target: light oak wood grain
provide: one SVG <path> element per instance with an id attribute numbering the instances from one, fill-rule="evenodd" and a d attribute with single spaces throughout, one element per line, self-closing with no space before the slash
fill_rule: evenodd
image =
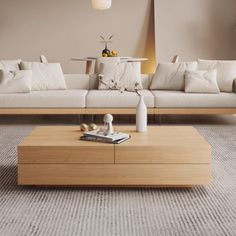
<path id="1" fill-rule="evenodd" d="M 70 114 L 74 115 L 85 114 L 94 114 L 101 115 L 107 113 L 125 115 L 132 115 L 136 114 L 136 108 L 0 108 L 0 114 L 5 115 L 51 115 Z M 155 114 L 159 115 L 163 114 L 182 115 L 228 115 L 236 114 L 236 108 L 215 108 L 217 109 L 209 108 L 154 108 L 148 108 L 148 114 Z"/>
<path id="2" fill-rule="evenodd" d="M 27 147 L 18 147 L 18 163 L 31 163 L 35 164 L 42 163 L 46 164 L 55 163 L 67 164 L 80 163 L 114 163 L 114 145 L 104 146 L 98 147 L 100 146 L 92 146 L 88 147 L 88 145 L 82 146 L 77 147 L 65 146 L 47 146 L 35 147 L 31 146 Z"/>
<path id="3" fill-rule="evenodd" d="M 19 176 L 18 181 L 19 185 L 86 185 L 120 186 L 124 185 L 137 186 L 147 185 L 156 186 L 163 185 L 167 186 L 190 185 L 202 185 L 209 184 L 211 180 L 211 173 L 209 164 L 147 164 L 142 165 L 136 164 L 91 164 L 87 165 L 75 164 L 19 164 L 18 169 Z"/>
<path id="4" fill-rule="evenodd" d="M 62 115 L 73 114 L 71 115 L 85 114 L 86 112 L 84 108 L 78 109 L 80 108 L 0 108 L 0 114 L 4 115 Z"/>
<path id="5" fill-rule="evenodd" d="M 154 111 L 155 114 L 169 114 L 176 115 L 208 115 L 229 115 L 236 114 L 236 108 L 155 108 Z"/>
<path id="6" fill-rule="evenodd" d="M 210 146 L 193 127 L 181 126 L 148 126 L 148 133 L 137 133 L 134 126 L 119 126 L 114 129 L 131 134 L 131 139 L 119 145 L 82 141 L 78 139 L 82 135 L 79 126 L 42 126 L 34 129 L 31 134 L 22 141 L 18 147 L 18 180 L 20 185 L 102 185 L 109 186 L 131 185 L 140 186 L 146 185 L 155 186 L 175 186 L 208 184 L 211 179 L 211 150 Z"/>
<path id="7" fill-rule="evenodd" d="M 119 127 L 119 131 L 128 132 L 131 136 L 131 142 L 125 142 L 119 145 L 115 145 L 115 163 L 211 163 L 211 147 L 197 131 L 197 130 L 192 127 L 184 126 L 161 126 L 157 127 L 149 126 L 147 133 L 137 133 L 134 128 L 128 127 Z"/>
<path id="8" fill-rule="evenodd" d="M 133 115 L 131 114 L 136 114 L 136 108 L 86 108 L 86 114 L 108 114 L 106 113 L 115 114 L 120 114 L 120 115 L 124 114 L 128 114 Z M 148 108 L 147 111 L 148 114 L 154 114 L 154 108 Z"/>
<path id="9" fill-rule="evenodd" d="M 32 131 L 30 135 L 23 140 L 18 146 L 18 162 L 21 163 L 88 163 L 114 163 L 114 145 L 112 144 L 101 143 L 91 142 L 87 142 L 79 140 L 83 133 L 80 130 L 80 126 L 39 126 Z"/>

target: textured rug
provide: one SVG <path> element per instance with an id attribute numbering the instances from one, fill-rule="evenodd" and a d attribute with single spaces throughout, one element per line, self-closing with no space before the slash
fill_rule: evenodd
<path id="1" fill-rule="evenodd" d="M 32 130 L 33 126 L 25 125 L 0 125 L 0 236 L 25 236 L 32 235 L 55 236 L 72 236 L 76 235 L 101 236 L 161 236 L 178 235 L 183 236 L 206 235 L 236 235 L 236 126 L 195 126 L 199 131 L 213 147 L 213 183 L 206 187 L 196 187 L 191 189 L 98 189 L 56 188 L 52 189 L 21 187 L 17 187 L 17 144 Z"/>

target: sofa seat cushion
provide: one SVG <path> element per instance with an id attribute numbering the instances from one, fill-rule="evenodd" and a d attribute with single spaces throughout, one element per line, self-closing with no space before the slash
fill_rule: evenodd
<path id="1" fill-rule="evenodd" d="M 128 92 L 126 91 L 122 93 L 116 90 L 90 90 L 87 95 L 86 102 L 88 108 L 135 108 L 137 105 L 139 100 L 139 96 L 134 92 Z M 145 104 L 150 108 L 154 107 L 154 97 L 150 91 L 146 90 L 142 90 L 138 92 L 143 96 Z"/>
<path id="2" fill-rule="evenodd" d="M 180 91 L 152 91 L 153 94 L 155 98 L 155 107 L 164 108 L 236 108 L 236 94 L 234 93 L 230 93 L 208 94 L 193 94 L 187 93 Z"/>
<path id="3" fill-rule="evenodd" d="M 88 90 L 50 90 L 52 91 L 46 90 L 48 91 L 33 91 L 29 93 L 25 94 L 0 94 L 0 108 L 84 108 L 85 106 L 85 102 L 87 91 Z"/>

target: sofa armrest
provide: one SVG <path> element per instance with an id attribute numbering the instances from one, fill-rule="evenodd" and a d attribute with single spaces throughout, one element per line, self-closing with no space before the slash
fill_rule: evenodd
<path id="1" fill-rule="evenodd" d="M 236 79 L 234 79 L 233 86 L 233 92 L 236 93 Z"/>

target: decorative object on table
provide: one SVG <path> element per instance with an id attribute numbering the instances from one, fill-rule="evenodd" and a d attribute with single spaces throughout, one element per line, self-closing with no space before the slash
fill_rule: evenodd
<path id="1" fill-rule="evenodd" d="M 98 130 L 86 132 L 80 138 L 80 140 L 89 141 L 101 142 L 105 143 L 118 144 L 123 142 L 129 139 L 130 139 L 130 135 L 125 133 L 118 132 L 114 132 L 111 134 L 109 134 L 109 135 L 104 132 L 104 130 L 100 129 L 102 130 Z"/>
<path id="2" fill-rule="evenodd" d="M 98 129 L 97 125 L 93 123 L 92 123 L 88 125 L 84 123 L 83 122 L 80 126 L 80 130 L 85 132 L 89 131 L 93 131 Z"/>
<path id="3" fill-rule="evenodd" d="M 102 42 L 105 46 L 104 50 L 102 52 L 102 56 L 105 57 L 114 57 L 118 56 L 118 52 L 114 50 L 110 51 L 108 48 L 108 44 L 111 43 L 112 43 L 112 37 L 113 39 L 114 35 L 109 36 L 107 40 L 104 36 L 100 35 L 101 40 L 102 38 L 101 44 Z"/>
<path id="4" fill-rule="evenodd" d="M 113 90 L 119 90 L 122 92 L 126 91 L 130 91 L 135 92 L 142 89 L 141 72 L 141 63 L 139 62 L 122 62 L 120 63 L 101 63 L 100 67 L 99 82 L 99 89 L 102 90 L 112 89 Z"/>
<path id="5" fill-rule="evenodd" d="M 90 131 L 89 130 L 89 128 L 87 124 L 83 123 L 80 125 L 80 130 L 84 132 Z"/>
<path id="6" fill-rule="evenodd" d="M 142 95 L 139 95 L 139 100 L 138 104 L 136 108 L 136 131 L 139 132 L 147 132 L 147 108 L 144 102 L 143 97 Z"/>
<path id="7" fill-rule="evenodd" d="M 112 2 L 112 0 L 92 0 L 92 7 L 95 9 L 102 10 L 106 10 L 110 8 L 111 8 Z"/>
<path id="8" fill-rule="evenodd" d="M 92 123 L 88 125 L 88 129 L 89 131 L 93 131 L 98 129 L 97 125 L 93 123 Z"/>
<path id="9" fill-rule="evenodd" d="M 113 117 L 111 114 L 108 114 L 104 115 L 104 127 L 100 129 L 99 130 L 95 124 L 91 124 L 88 126 L 89 131 L 84 132 L 83 136 L 80 137 L 80 140 L 89 141 L 101 142 L 105 143 L 118 144 L 130 139 L 130 135 L 125 133 L 117 132 L 115 132 L 112 125 Z M 89 129 L 90 127 L 94 129 L 92 130 Z"/>
<path id="10" fill-rule="evenodd" d="M 104 115 L 103 122 L 104 120 L 104 131 L 105 135 L 112 135 L 114 133 L 113 124 L 112 126 L 113 116 L 111 114 L 108 114 Z"/>

